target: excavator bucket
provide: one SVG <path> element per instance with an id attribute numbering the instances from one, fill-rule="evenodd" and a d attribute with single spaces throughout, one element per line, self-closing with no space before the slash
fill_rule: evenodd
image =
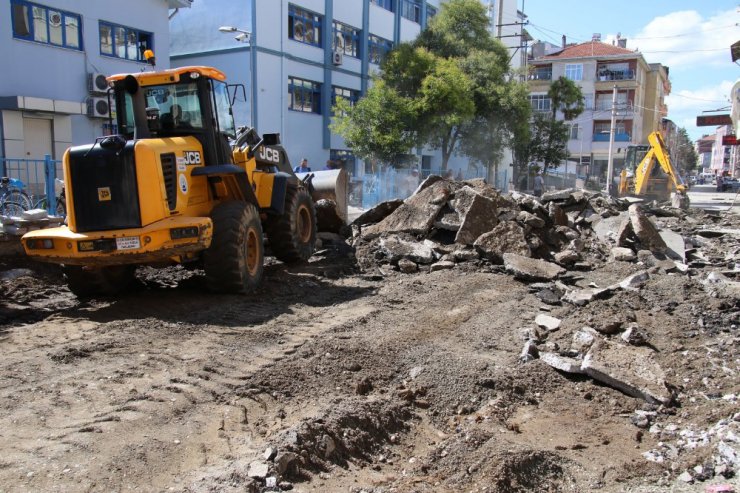
<path id="1" fill-rule="evenodd" d="M 312 200 L 316 203 L 323 199 L 331 201 L 335 205 L 328 210 L 324 207 L 317 207 L 318 225 L 320 231 L 330 231 L 338 229 L 338 219 L 345 226 L 348 221 L 348 174 L 344 169 L 337 170 L 325 170 L 306 173 L 296 173 L 299 179 L 304 180 L 312 174 L 310 179 Z M 337 217 L 330 217 L 333 215 Z"/>

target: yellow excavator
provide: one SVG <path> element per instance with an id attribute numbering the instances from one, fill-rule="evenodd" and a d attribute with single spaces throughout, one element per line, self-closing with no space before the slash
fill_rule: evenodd
<path id="1" fill-rule="evenodd" d="M 253 128 L 235 128 L 231 107 L 232 99 L 225 75 L 215 68 L 197 66 L 110 76 L 110 95 L 115 101 L 118 134 L 98 138 L 94 143 L 68 148 L 63 157 L 68 225 L 29 232 L 21 238 L 25 252 L 36 260 L 61 264 L 70 290 L 81 296 L 115 294 L 131 285 L 137 265 L 168 265 L 174 263 L 200 265 L 205 271 L 207 288 L 220 292 L 243 293 L 255 290 L 263 275 L 263 232 L 273 255 L 286 263 L 304 262 L 313 254 L 317 233 L 316 209 L 311 195 L 339 198 L 338 202 L 346 208 L 346 174 L 342 171 L 323 172 L 318 190 L 311 174 L 299 178 L 293 171 L 278 134 L 259 135 Z"/>
<path id="2" fill-rule="evenodd" d="M 649 145 L 643 145 L 629 146 L 626 151 L 625 166 L 620 175 L 619 196 L 633 196 L 662 201 L 671 200 L 671 194 L 674 193 L 674 205 L 684 209 L 688 208 L 689 203 L 687 194 L 688 188 L 672 164 L 665 142 L 660 132 L 652 132 L 648 137 Z"/>

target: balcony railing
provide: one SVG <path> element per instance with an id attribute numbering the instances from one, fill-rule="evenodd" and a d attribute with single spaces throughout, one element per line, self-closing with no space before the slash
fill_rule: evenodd
<path id="1" fill-rule="evenodd" d="M 635 70 L 623 70 L 617 71 L 605 69 L 600 69 L 597 73 L 597 81 L 607 81 L 630 80 L 635 80 Z"/>
<path id="2" fill-rule="evenodd" d="M 594 133 L 592 141 L 595 142 L 608 142 L 610 138 L 609 132 L 608 131 L 604 133 Z M 614 142 L 630 142 L 630 135 L 627 133 L 615 133 Z"/>
<path id="3" fill-rule="evenodd" d="M 552 70 L 537 70 L 530 73 L 528 77 L 529 80 L 552 80 Z"/>

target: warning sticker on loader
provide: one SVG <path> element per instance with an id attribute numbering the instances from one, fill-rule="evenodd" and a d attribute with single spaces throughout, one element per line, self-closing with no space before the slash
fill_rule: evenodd
<path id="1" fill-rule="evenodd" d="M 179 174 L 179 187 L 181 191 L 184 195 L 188 193 L 188 182 L 186 176 L 183 174 Z"/>

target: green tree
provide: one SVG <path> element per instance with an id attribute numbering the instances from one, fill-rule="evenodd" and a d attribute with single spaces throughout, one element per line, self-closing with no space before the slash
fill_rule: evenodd
<path id="1" fill-rule="evenodd" d="M 535 113 L 532 124 L 529 159 L 543 162 L 545 173 L 548 169 L 555 168 L 564 160 L 568 158 L 567 142 L 569 137 L 568 128 L 566 122 L 578 117 L 585 109 L 584 97 L 580 88 L 572 81 L 562 76 L 552 83 L 548 91 L 548 96 L 551 101 L 551 110 L 549 114 L 541 113 Z M 558 120 L 558 110 L 563 114 L 564 120 Z"/>
<path id="2" fill-rule="evenodd" d="M 686 129 L 682 127 L 678 129 L 675 142 L 674 154 L 672 157 L 672 164 L 679 169 L 679 171 L 682 175 L 686 175 L 690 172 L 699 169 L 699 163 L 698 156 L 695 150 L 693 143 L 690 138 Z"/>
<path id="3" fill-rule="evenodd" d="M 455 153 L 462 153 L 489 167 L 499 161 L 504 145 L 511 144 L 511 136 L 529 116 L 526 94 L 521 84 L 510 79 L 509 51 L 489 33 L 485 7 L 477 0 L 451 0 L 442 5 L 439 13 L 413 43 L 402 43 L 387 55 L 381 66 L 381 72 L 365 98 L 350 109 L 344 102 L 336 108 L 332 130 L 342 135 L 358 156 L 370 155 L 375 158 L 397 163 L 399 155 L 408 152 L 411 147 L 427 145 L 442 152 L 442 169 L 446 170 L 449 159 Z M 400 110 L 397 119 L 381 113 Z M 374 125 L 384 125 L 377 131 L 367 127 Z M 395 156 L 393 161 L 384 156 Z M 402 145 L 409 146 L 401 152 Z"/>
<path id="4" fill-rule="evenodd" d="M 381 79 L 377 79 L 366 95 L 352 107 L 347 100 L 338 98 L 334 111 L 336 116 L 330 127 L 332 131 L 344 137 L 346 143 L 359 158 L 395 164 L 415 143 L 415 134 L 412 130 L 415 121 L 412 101 L 401 96 Z"/>

